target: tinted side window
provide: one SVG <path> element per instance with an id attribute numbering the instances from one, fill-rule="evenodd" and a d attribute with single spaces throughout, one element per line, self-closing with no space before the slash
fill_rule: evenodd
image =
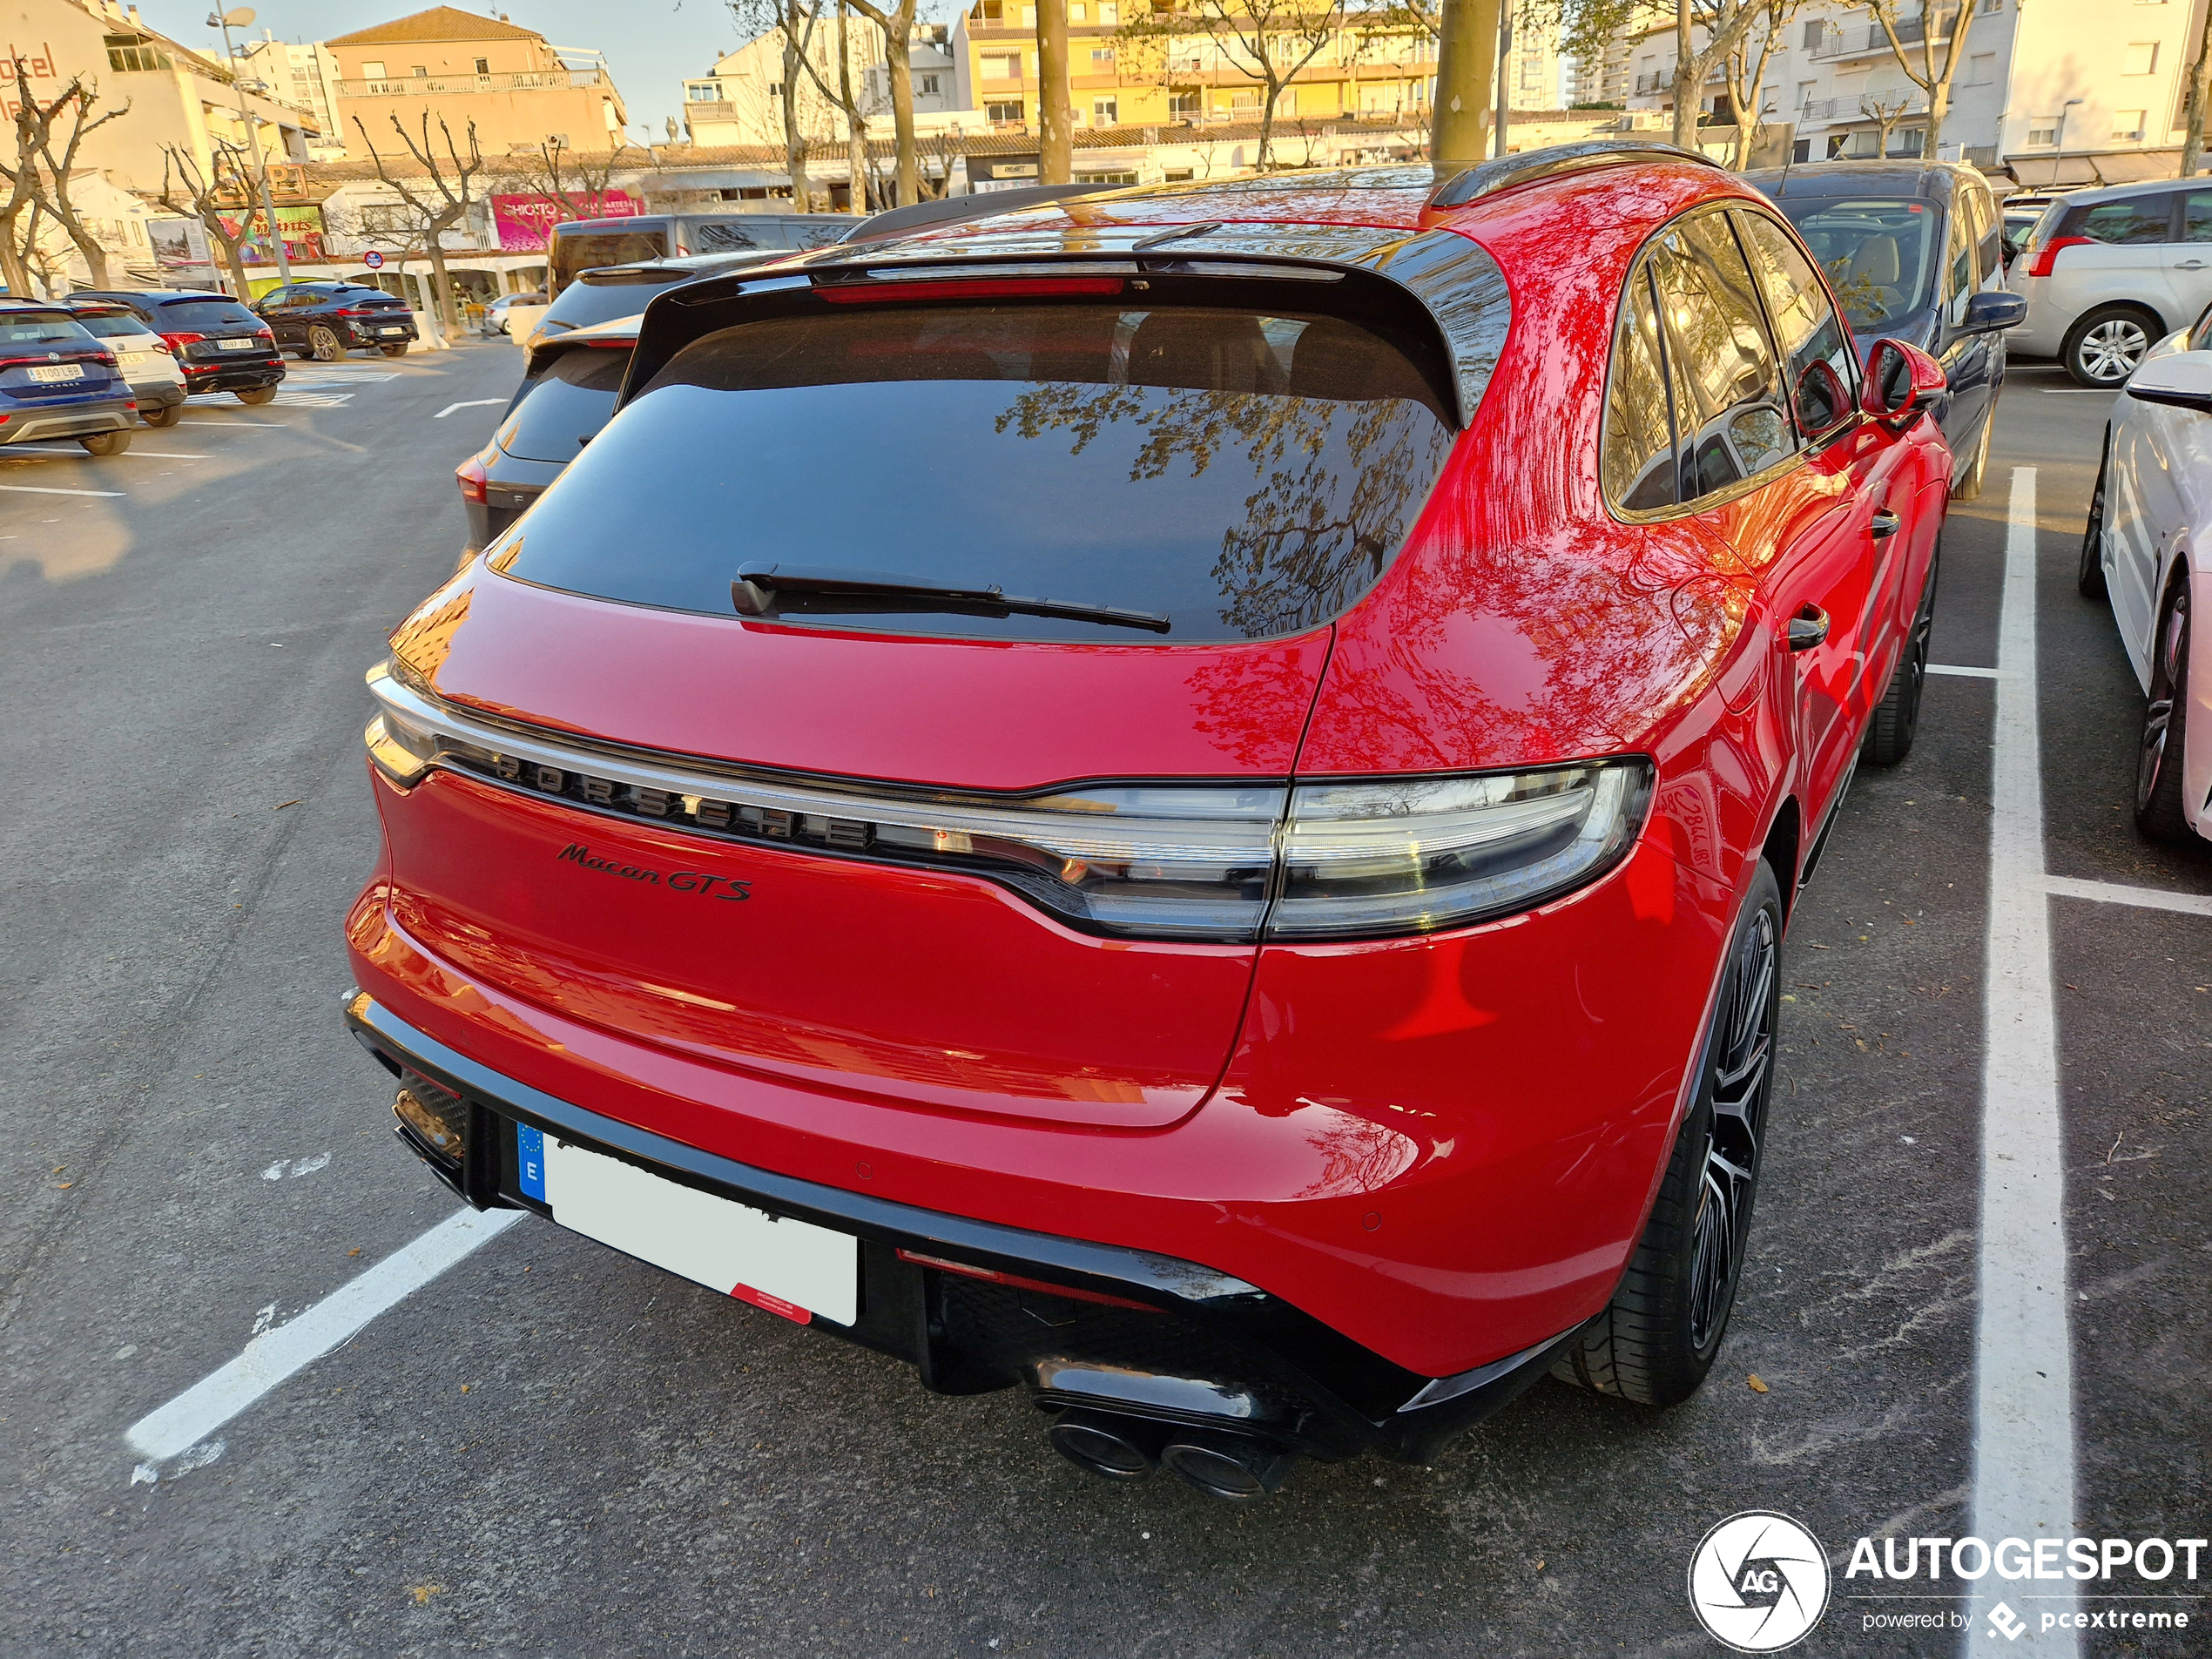
<path id="1" fill-rule="evenodd" d="M 1960 192 L 1959 199 L 1966 204 L 1971 215 L 1973 234 L 1976 247 L 1977 283 L 1985 282 L 2000 270 L 2002 261 L 2002 233 L 1992 197 L 1985 186 L 1976 185 Z"/>
<path id="2" fill-rule="evenodd" d="M 2174 195 L 2158 194 L 2088 206 L 2072 210 L 2061 234 L 2084 237 L 2104 243 L 2128 246 L 2164 243 L 2169 239 Z"/>
<path id="3" fill-rule="evenodd" d="M 1966 302 L 1977 286 L 1973 235 L 1963 192 L 1954 200 L 1948 217 L 1945 272 L 1940 293 L 1946 322 L 1954 327 L 1962 322 Z"/>
<path id="4" fill-rule="evenodd" d="M 631 354 L 629 351 L 580 346 L 563 352 L 536 376 L 526 381 L 497 439 L 508 454 L 524 459 L 568 463 L 575 459 L 583 447 L 610 419 Z"/>
<path id="5" fill-rule="evenodd" d="M 1680 498 L 1686 502 L 1727 488 L 1786 458 L 1794 450 L 1794 435 L 1783 401 L 1781 380 L 1747 267 L 1723 214 L 1704 212 L 1663 233 L 1649 255 L 1660 300 L 1679 440 Z"/>
<path id="6" fill-rule="evenodd" d="M 2191 190 L 2183 198 L 2182 218 L 2180 239 L 2189 242 L 2212 241 L 2212 191 Z"/>
<path id="7" fill-rule="evenodd" d="M 1786 378 L 1800 429 L 1808 438 L 1817 438 L 1839 427 L 1850 415 L 1858 383 L 1858 362 L 1820 279 L 1785 232 L 1765 215 L 1738 209 L 1734 214 L 1785 361 Z"/>
<path id="8" fill-rule="evenodd" d="M 1648 261 L 1639 261 L 1624 291 L 1614 347 L 1602 447 L 1602 481 L 1607 496 L 1622 509 L 1644 510 L 1671 505 L 1675 500 L 1673 442 L 1659 334 L 1659 326 Z"/>

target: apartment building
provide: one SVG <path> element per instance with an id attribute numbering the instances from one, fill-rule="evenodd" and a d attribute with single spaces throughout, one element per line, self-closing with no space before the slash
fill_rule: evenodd
<path id="1" fill-rule="evenodd" d="M 795 88 L 785 85 L 784 39 L 772 30 L 718 58 L 711 73 L 684 83 L 684 132 L 693 145 L 703 147 L 785 144 L 785 101 L 795 98 L 799 131 L 813 143 L 843 143 L 846 120 L 838 101 L 825 95 L 823 85 L 841 90 L 838 19 L 826 9 L 807 43 L 807 57 L 820 82 L 799 68 Z M 956 98 L 958 78 L 945 25 L 917 25 L 907 43 L 914 109 L 918 118 L 946 115 L 963 108 Z M 864 120 L 888 120 L 892 112 L 888 73 L 880 33 L 873 24 L 853 15 L 844 28 L 847 66 Z"/>
<path id="2" fill-rule="evenodd" d="M 489 157 L 530 151 L 553 138 L 571 152 L 606 152 L 626 142 L 628 120 L 623 98 L 597 51 L 553 46 L 539 33 L 498 17 L 441 6 L 324 42 L 338 65 L 334 92 L 341 135 L 351 159 L 369 158 L 363 128 L 386 153 L 400 148 L 391 118 L 418 132 L 424 114 L 445 120 L 460 143 L 473 123 L 482 151 Z"/>
<path id="3" fill-rule="evenodd" d="M 236 46 L 233 67 L 241 76 L 260 81 L 271 98 L 287 103 L 312 116 L 319 132 L 308 135 L 309 158 L 318 161 L 341 159 L 346 153 L 338 116 L 338 59 L 324 44 L 281 42 L 265 28 L 261 37 Z"/>
<path id="4" fill-rule="evenodd" d="M 2202 0 L 1968 0 L 1968 5 L 1938 5 L 1900 19 L 1897 32 L 1919 69 L 1923 42 L 1933 39 L 1937 63 L 1963 28 L 1965 41 L 1936 154 L 2010 175 L 2023 185 L 2080 185 L 2171 176 L 2177 170 L 2189 44 L 2203 23 Z M 1791 19 L 1770 53 L 1759 90 L 1761 112 L 1770 124 L 1795 123 L 1797 161 L 1873 157 L 1887 125 L 1889 155 L 1919 155 L 1925 145 L 1925 93 L 1906 73 L 1881 25 L 1867 9 L 1814 1 Z M 1638 31 L 1626 42 L 1630 111 L 1671 111 L 1676 42 L 1670 28 Z M 1717 76 L 1700 90 L 1700 108 L 1727 119 L 1724 84 Z"/>

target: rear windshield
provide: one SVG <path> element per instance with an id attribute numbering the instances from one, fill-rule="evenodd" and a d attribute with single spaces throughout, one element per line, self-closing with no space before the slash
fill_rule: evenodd
<path id="1" fill-rule="evenodd" d="M 631 280 L 612 283 L 582 281 L 570 283 L 549 309 L 540 325 L 556 331 L 589 327 L 642 312 L 649 302 L 666 287 L 695 273 L 680 270 L 668 273 L 665 280 Z"/>
<path id="2" fill-rule="evenodd" d="M 57 311 L 29 313 L 17 312 L 0 313 L 0 342 L 10 345 L 83 341 L 92 337 L 71 315 Z"/>
<path id="3" fill-rule="evenodd" d="M 261 320 L 233 299 L 213 298 L 171 301 L 158 307 L 158 314 L 164 326 L 171 330 L 203 328 L 241 325 L 259 328 Z"/>
<path id="4" fill-rule="evenodd" d="M 555 287 L 564 289 L 580 271 L 602 266 L 628 264 L 661 257 L 671 252 L 664 232 L 658 228 L 563 235 L 556 231 L 552 239 L 552 279 Z"/>
<path id="5" fill-rule="evenodd" d="M 726 330 L 686 347 L 596 440 L 533 513 L 500 567 L 534 583 L 612 599 L 730 617 L 738 565 L 758 560 L 889 573 L 903 579 L 1165 614 L 1170 644 L 1264 637 L 1311 628 L 1337 615 L 1369 588 L 1403 543 L 1447 455 L 1452 437 L 1431 387 L 1400 348 L 1339 318 L 1212 309 L 1037 306 L 889 307 L 764 320 Z M 1151 642 L 1163 637 L 1083 619 L 931 610 L 820 597 L 781 607 L 786 622 L 944 636 Z"/>
<path id="6" fill-rule="evenodd" d="M 77 320 L 93 335 L 103 338 L 147 334 L 147 326 L 136 314 L 126 310 L 119 310 L 95 313 L 77 313 Z"/>
<path id="7" fill-rule="evenodd" d="M 565 463 L 576 459 L 584 442 L 595 435 L 609 419 L 632 353 L 629 350 L 579 346 L 563 352 L 540 372 L 525 381 L 497 437 L 504 451 L 519 458 Z"/>
<path id="8" fill-rule="evenodd" d="M 1852 325 L 1861 329 L 1883 325 L 1929 304 L 1940 248 L 1941 210 L 1934 204 L 1907 199 L 1844 199 L 1817 198 L 1783 200 L 1779 205 L 1826 269 L 1830 280 Z"/>

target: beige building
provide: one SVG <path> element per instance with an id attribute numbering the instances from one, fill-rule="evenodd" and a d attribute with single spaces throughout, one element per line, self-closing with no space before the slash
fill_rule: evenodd
<path id="1" fill-rule="evenodd" d="M 446 122 L 461 145 L 471 123 L 487 158 L 534 150 L 550 138 L 577 152 L 608 152 L 626 141 L 627 108 L 602 63 L 570 66 L 563 58 L 583 54 L 556 51 L 543 35 L 494 17 L 441 6 L 324 42 L 338 67 L 335 94 L 342 138 L 349 158 L 368 159 L 362 128 L 388 155 L 400 146 L 391 118 L 418 132 L 424 114 Z"/>
<path id="2" fill-rule="evenodd" d="M 218 141 L 247 142 L 230 67 L 162 35 L 142 22 L 138 8 L 115 0 L 0 0 L 0 37 L 22 54 L 26 87 L 17 87 L 11 69 L 0 86 L 0 103 L 10 122 L 24 91 L 50 101 L 76 75 L 96 85 L 101 99 L 94 115 L 129 101 L 129 114 L 101 126 L 85 139 L 77 157 L 77 170 L 97 172 L 118 188 L 158 193 L 162 187 L 165 145 L 174 145 L 206 172 Z M 273 162 L 306 161 L 314 123 L 303 111 L 264 95 L 247 95 L 243 102 L 262 154 Z"/>
<path id="3" fill-rule="evenodd" d="M 327 46 L 320 43 L 290 43 L 278 40 L 266 29 L 261 37 L 237 46 L 234 59 L 241 75 L 263 83 L 268 97 L 293 105 L 313 117 L 320 136 L 309 135 L 309 158 L 317 161 L 343 158 L 345 149 L 337 111 L 338 60 Z"/>

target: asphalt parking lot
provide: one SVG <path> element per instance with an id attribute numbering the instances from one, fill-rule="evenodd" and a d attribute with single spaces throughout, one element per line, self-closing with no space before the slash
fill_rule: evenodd
<path id="1" fill-rule="evenodd" d="M 0 1652 L 121 1654 L 1707 1654 L 1683 1576 L 1706 1529 L 1750 1507 L 1796 1515 L 1833 1554 L 1836 1602 L 1803 1653 L 1953 1654 L 1959 1632 L 1870 1630 L 1875 1610 L 1986 1611 L 1842 1575 L 1849 1540 L 1961 1535 L 2050 1500 L 2094 1536 L 2205 1535 L 2212 1060 L 2212 848 L 2160 850 L 2137 839 L 2128 812 L 2141 700 L 2107 613 L 2074 592 L 2074 563 L 2107 403 L 2050 368 L 2015 366 L 1982 501 L 1954 509 L 1946 537 L 1935 659 L 1918 750 L 1893 772 L 1864 770 L 1787 941 L 1784 1062 L 1750 1272 L 1719 1370 L 1690 1404 L 1661 1415 L 1546 1382 L 1425 1470 L 1370 1461 L 1303 1468 L 1271 1503 L 1228 1508 L 1172 1481 L 1109 1487 L 1060 1460 L 1017 1394 L 933 1398 L 905 1370 L 529 1220 L 502 1232 L 186 1447 L 149 1459 L 129 1431 L 455 1214 L 455 1201 L 392 1140 L 387 1081 L 342 1033 L 340 921 L 374 854 L 361 678 L 389 629 L 452 567 L 462 526 L 450 469 L 487 435 L 520 366 L 508 345 L 297 368 L 273 406 L 211 397 L 113 460 L 0 452 L 0 752 L 14 786 L 0 820 L 0 1163 L 17 1197 L 0 1222 L 0 1438 L 12 1455 L 0 1516 L 15 1591 L 0 1608 Z M 2084 1654 L 2212 1652 L 2212 1639 L 2088 1632 Z M 2212 1620 L 2205 1595 L 2176 1575 L 2161 1602 Z M 1977 1650 L 2072 1652 L 2037 1635 Z M 1984 1305 L 1993 1271 L 2030 1288 Z"/>

